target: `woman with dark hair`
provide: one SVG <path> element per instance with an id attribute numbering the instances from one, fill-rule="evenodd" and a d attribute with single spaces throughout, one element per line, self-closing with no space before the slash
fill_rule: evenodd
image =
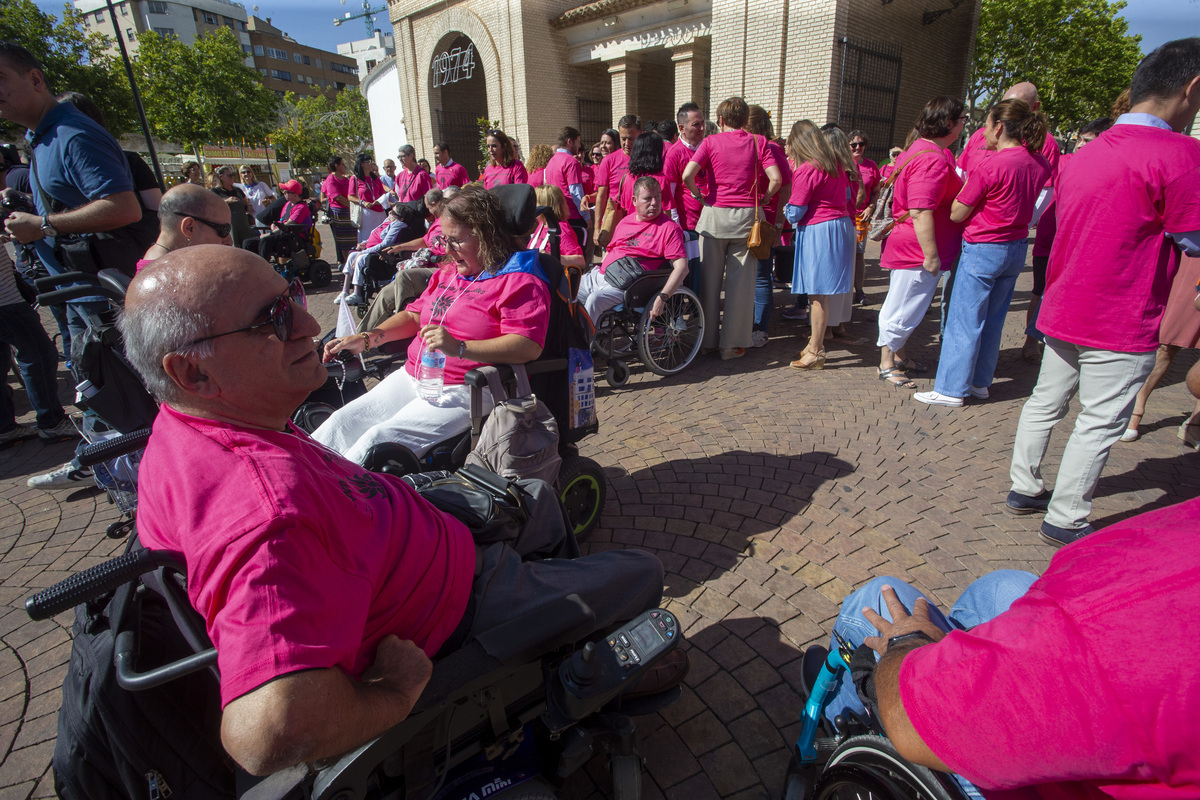
<path id="1" fill-rule="evenodd" d="M 324 348 L 324 361 L 331 361 L 340 351 L 357 354 L 383 343 L 412 337 L 405 368 L 392 373 L 367 393 L 336 412 L 314 432 L 313 438 L 360 464 L 375 443 L 400 442 L 419 456 L 433 445 L 469 428 L 469 394 L 463 379 L 467 371 L 484 364 L 529 362 L 540 356 L 549 325 L 550 290 L 536 251 L 527 251 L 507 229 L 500 200 L 477 184 L 468 184 L 446 202 L 443 209 L 441 242 L 447 249 L 447 256 L 421 296 L 377 327 L 363 333 L 331 340 Z M 445 356 L 444 387 L 437 401 L 426 401 L 418 392 L 418 369 L 426 349 L 439 351 Z"/>
<path id="2" fill-rule="evenodd" d="M 619 131 L 611 127 L 603 132 L 597 145 L 601 151 L 601 161 L 607 155 L 620 149 L 621 147 Z"/>
<path id="3" fill-rule="evenodd" d="M 481 177 L 484 188 L 490 189 L 497 185 L 527 183 L 529 177 L 524 163 L 517 159 L 514 144 L 504 132 L 498 129 L 492 129 L 487 132 L 486 139 L 490 160 Z"/>
<path id="4" fill-rule="evenodd" d="M 855 209 L 857 219 L 864 220 L 857 225 L 868 224 L 875 207 L 883 177 L 877 163 L 866 157 L 866 151 L 869 145 L 869 139 L 862 130 L 852 130 L 848 136 L 850 149 L 862 181 L 863 193 Z M 854 268 L 854 289 L 853 304 L 858 305 L 866 305 L 867 301 L 864 289 L 865 277 L 865 254 L 866 240 L 865 236 L 857 243 Z"/>
<path id="5" fill-rule="evenodd" d="M 721 132 L 704 138 L 680 177 L 693 197 L 704 205 L 697 223 L 701 252 L 701 302 L 706 321 L 702 351 L 715 352 L 719 348 L 721 358 L 727 360 L 743 356 L 747 347 L 751 346 L 757 261 L 747 246 L 747 238 L 756 220 L 761 217 L 759 206 L 770 201 L 782 186 L 782 171 L 771 161 L 765 138 L 744 130 L 751 112 L 742 97 L 730 97 L 718 106 L 717 113 Z M 702 196 L 694 179 L 704 169 L 710 176 L 708 193 Z M 721 288 L 725 290 L 724 319 L 721 318 Z"/>
<path id="6" fill-rule="evenodd" d="M 893 187 L 893 217 L 896 223 L 889 236 L 889 241 L 880 265 L 890 271 L 889 289 L 878 318 L 881 357 L 878 378 L 898 388 L 914 389 L 917 384 L 907 376 L 906 371 L 922 372 L 927 368 L 914 360 L 906 359 L 904 351 L 908 338 L 926 313 L 942 272 L 950 270 L 957 260 L 962 246 L 961 224 L 951 220 L 951 206 L 962 186 L 953 157 L 946 148 L 959 138 L 966 120 L 963 101 L 951 96 L 940 96 L 929 101 L 916 119 L 912 144 L 896 160 L 897 175 Z"/>
<path id="7" fill-rule="evenodd" d="M 661 211 L 677 221 L 672 211 L 671 193 L 668 181 L 664 173 L 663 154 L 663 141 L 660 135 L 652 130 L 641 134 L 635 139 L 628 164 L 626 177 L 622 179 L 620 197 L 615 200 L 628 214 L 634 213 L 634 184 L 640 177 L 652 177 L 658 180 L 662 188 Z"/>
<path id="8" fill-rule="evenodd" d="M 766 221 L 773 225 L 777 225 L 779 198 L 789 196 L 792 179 L 792 172 L 783 149 L 774 140 L 774 129 L 767 111 L 758 105 L 751 105 L 747 128 L 751 133 L 765 137 L 768 154 L 781 171 L 782 187 L 762 208 Z M 774 277 L 774 253 L 765 258 L 757 260 L 754 313 L 752 332 L 752 346 L 763 347 L 768 342 L 768 329 L 773 303 Z"/>
<path id="9" fill-rule="evenodd" d="M 389 192 L 379 177 L 378 168 L 371 154 L 364 152 L 358 154 L 355 161 L 353 176 L 350 181 L 348 196 L 349 202 L 361 208 L 360 224 L 357 235 L 359 245 L 365 242 L 376 228 L 386 220 L 386 211 L 381 202 Z"/>
<path id="10" fill-rule="evenodd" d="M 973 164 L 967 182 L 952 203 L 951 220 L 965 223 L 962 251 L 956 268 L 954 300 L 950 307 L 933 391 L 913 395 L 921 403 L 957 407 L 968 394 L 977 399 L 987 399 L 998 359 L 1003 327 L 1017 279 L 1026 261 L 1028 232 L 1038 195 L 1051 173 L 1050 163 L 1040 153 L 1047 135 L 1047 119 L 1022 99 L 1011 99 L 998 102 L 990 111 L 984 125 L 986 143 L 992 155 Z"/>
<path id="11" fill-rule="evenodd" d="M 358 242 L 358 230 L 350 223 L 349 196 L 350 178 L 344 160 L 341 156 L 335 155 L 330 157 L 327 164 L 328 174 L 321 186 L 323 196 L 327 205 L 330 218 L 330 227 L 334 240 L 338 263 L 342 264 Z"/>

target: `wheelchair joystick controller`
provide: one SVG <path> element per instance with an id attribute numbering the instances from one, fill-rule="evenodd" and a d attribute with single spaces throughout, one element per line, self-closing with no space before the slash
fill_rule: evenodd
<path id="1" fill-rule="evenodd" d="M 600 671 L 595 643 L 588 642 L 581 650 L 576 651 L 568 662 L 562 676 L 563 680 L 569 691 L 583 692 L 598 678 Z"/>

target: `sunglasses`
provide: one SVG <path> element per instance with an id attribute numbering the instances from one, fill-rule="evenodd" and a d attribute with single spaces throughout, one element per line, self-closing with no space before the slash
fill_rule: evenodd
<path id="1" fill-rule="evenodd" d="M 447 249 L 458 251 L 466 241 L 475 235 L 471 234 L 465 239 L 459 240 L 448 237 L 444 235 L 439 235 L 434 238 L 434 242 L 440 246 Z"/>
<path id="2" fill-rule="evenodd" d="M 852 142 L 849 146 L 853 149 L 865 149 L 867 145 L 865 142 Z"/>
<path id="3" fill-rule="evenodd" d="M 195 221 L 199 222 L 209 227 L 217 234 L 219 238 L 225 238 L 230 235 L 232 227 L 231 223 L 218 224 L 199 217 L 189 217 Z"/>
<path id="4" fill-rule="evenodd" d="M 288 342 L 291 338 L 293 322 L 293 301 L 306 309 L 306 298 L 302 281 L 298 278 L 292 281 L 285 292 L 274 299 L 265 312 L 268 317 L 266 321 L 235 330 L 199 338 L 179 348 L 181 350 L 203 342 L 229 335 L 257 330 L 272 325 L 274 335 L 282 342 Z"/>

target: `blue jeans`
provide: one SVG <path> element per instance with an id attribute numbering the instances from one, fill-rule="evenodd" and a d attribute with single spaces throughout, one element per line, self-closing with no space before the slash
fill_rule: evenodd
<path id="1" fill-rule="evenodd" d="M 1037 578 L 1032 573 L 1016 570 L 997 570 L 981 577 L 965 589 L 947 617 L 929 600 L 930 619 L 941 629 L 948 632 L 955 629 L 967 630 L 990 620 L 1007 610 L 1012 603 L 1026 592 Z M 893 619 L 882 596 L 883 586 L 891 586 L 907 610 L 911 611 L 916 600 L 925 596 L 896 577 L 877 577 L 846 597 L 834 629 L 854 648 L 862 645 L 866 637 L 879 635 L 879 631 L 862 614 L 862 608 L 870 608 L 887 620 Z M 837 692 L 826 707 L 825 715 L 831 722 L 848 708 L 862 715 L 864 708 L 847 673 L 842 674 Z M 836 647 L 836 642 L 831 639 L 830 648 Z"/>
<path id="2" fill-rule="evenodd" d="M 1023 238 L 1012 242 L 992 243 L 965 243 L 954 274 L 953 299 L 948 316 L 934 390 L 950 397 L 966 397 L 971 386 L 987 388 L 993 381 L 1005 319 L 1011 302 L 1016 281 L 1024 264 L 1028 242 Z"/>
<path id="3" fill-rule="evenodd" d="M 774 261 L 772 257 L 765 259 L 759 259 L 757 265 L 754 306 L 754 321 L 752 331 L 767 331 L 772 309 L 774 274 Z"/>
<path id="4" fill-rule="evenodd" d="M 6 382 L 13 359 L 10 347 L 15 349 L 15 358 L 30 404 L 36 413 L 38 427 L 44 429 L 51 428 L 63 421 L 65 414 L 58 397 L 57 376 L 57 352 L 45 331 L 37 314 L 28 304 L 22 302 L 0 307 L 0 346 L 4 350 L 0 355 L 0 432 L 10 429 L 15 421 L 13 392 Z"/>

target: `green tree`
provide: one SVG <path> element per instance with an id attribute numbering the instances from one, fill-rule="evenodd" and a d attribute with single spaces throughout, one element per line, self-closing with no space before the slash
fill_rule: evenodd
<path id="1" fill-rule="evenodd" d="M 272 143 L 287 153 L 293 166 L 298 169 L 323 168 L 331 155 L 337 154 L 350 161 L 372 141 L 367 103 L 357 88 L 342 89 L 333 98 L 324 93 L 298 99 L 290 91 L 285 97 L 278 126 L 271 134 Z"/>
<path id="2" fill-rule="evenodd" d="M 138 127 L 129 84 L 119 57 L 106 52 L 114 41 L 100 33 L 86 32 L 82 25 L 82 15 L 69 4 L 65 6 L 61 21 L 53 15 L 42 12 L 32 0 L 4 0 L 0 5 L 0 40 L 14 41 L 25 47 L 42 63 L 51 88 L 56 92 L 77 91 L 89 96 L 103 112 L 107 129 L 117 137 Z M 0 119 L 0 136 L 14 138 L 24 133 L 16 126 Z"/>
<path id="3" fill-rule="evenodd" d="M 222 28 L 213 33 L 199 38 L 190 47 L 174 36 L 163 37 L 153 32 L 144 32 L 138 35 L 139 48 L 134 63 L 146 113 L 155 132 L 162 139 L 181 143 L 198 155 L 201 144 L 225 141 L 261 143 L 276 122 L 278 101 L 273 92 L 264 87 L 257 72 L 243 63 L 245 55 L 232 31 Z"/>
<path id="4" fill-rule="evenodd" d="M 1024 80 L 1034 83 L 1052 131 L 1064 133 L 1077 129 L 1084 122 L 1105 115 L 1118 94 L 1127 87 L 1141 55 L 1140 36 L 1128 34 L 1128 23 L 1118 15 L 1127 3 L 1104 0 L 983 0 L 967 103 L 977 126 L 989 107 L 1001 99 L 1007 87 Z"/>

